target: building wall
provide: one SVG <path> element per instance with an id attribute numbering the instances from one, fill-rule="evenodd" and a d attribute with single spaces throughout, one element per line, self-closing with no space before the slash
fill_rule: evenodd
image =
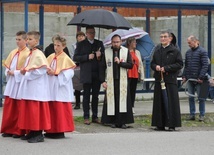
<path id="1" fill-rule="evenodd" d="M 117 7 L 117 12 L 123 16 L 128 17 L 145 17 L 146 15 L 146 9 L 144 8 L 131 8 Z M 66 13 L 73 12 L 75 15 L 77 12 L 77 7 L 79 6 L 65 5 L 44 5 L 44 8 L 45 12 L 49 12 L 62 13 L 62 12 Z M 155 18 L 167 16 L 166 17 L 172 16 L 176 16 L 177 14 L 177 10 L 171 9 L 150 9 L 151 16 L 150 14 L 150 16 Z M 9 4 L 5 4 L 5 6 L 4 11 L 9 12 L 22 12 L 23 10 L 23 3 L 7 3 Z M 207 11 L 205 10 L 182 10 L 182 14 L 185 16 L 194 15 L 203 15 L 207 14 Z M 112 11 L 113 9 L 113 7 L 107 7 L 89 6 L 81 6 L 81 11 L 89 10 L 92 9 L 101 8 L 106 9 Z M 29 12 L 39 12 L 39 4 L 29 4 Z"/>
<path id="2" fill-rule="evenodd" d="M 71 45 L 76 42 L 75 36 L 77 30 L 76 26 L 67 26 L 68 22 L 71 20 L 75 13 L 45 13 L 44 22 L 44 47 L 48 46 L 51 42 L 52 35 L 59 34 L 64 35 L 67 40 L 67 45 L 69 49 L 71 49 Z M 182 42 L 181 51 L 183 56 L 188 48 L 189 48 L 186 42 L 187 37 L 192 34 L 197 36 L 199 38 L 201 46 L 205 47 L 207 50 L 207 16 L 202 15 L 200 16 L 182 16 Z M 15 35 L 17 31 L 24 29 L 24 13 L 4 13 L 4 37 L 3 58 L 6 58 L 9 52 L 16 47 L 15 39 Z M 150 29 L 150 36 L 156 45 L 159 43 L 159 35 L 161 30 L 166 29 L 171 29 L 177 37 L 177 17 L 167 17 L 151 18 Z M 38 13 L 29 13 L 29 31 L 34 30 L 39 30 L 39 17 Z M 132 26 L 137 27 L 144 28 L 146 23 L 145 17 L 130 17 L 126 19 L 131 22 Z M 97 27 L 96 32 L 96 38 L 100 33 L 100 40 L 102 40 L 113 30 L 98 29 Z M 214 55 L 211 59 L 212 64 L 214 64 Z M 212 36 L 214 36 L 214 29 L 212 26 Z M 214 15 L 212 18 L 212 23 L 214 20 Z M 85 32 L 85 27 L 81 30 Z M 214 45 L 211 50 L 214 51 Z M 212 71 L 213 74 L 213 68 Z"/>

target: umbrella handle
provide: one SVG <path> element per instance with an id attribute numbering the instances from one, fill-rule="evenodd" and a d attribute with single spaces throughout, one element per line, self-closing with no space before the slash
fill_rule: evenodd
<path id="1" fill-rule="evenodd" d="M 186 82 L 185 89 L 185 93 L 187 96 L 194 97 L 198 97 L 197 93 L 196 95 L 188 93 L 188 87 L 187 86 L 188 82 L 192 81 L 193 82 L 197 82 L 199 80 L 195 79 L 188 79 Z"/>
<path id="2" fill-rule="evenodd" d="M 161 70 L 161 79 L 163 82 L 163 72 Z"/>
<path id="3" fill-rule="evenodd" d="M 161 79 L 160 83 L 161 85 L 161 89 L 166 89 L 165 84 L 163 77 L 163 72 L 161 70 Z"/>

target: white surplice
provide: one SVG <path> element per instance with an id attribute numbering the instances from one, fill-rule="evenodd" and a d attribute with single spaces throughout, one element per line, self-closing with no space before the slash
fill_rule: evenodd
<path id="1" fill-rule="evenodd" d="M 56 76 L 52 75 L 54 76 L 49 75 L 50 88 L 51 96 L 51 101 L 69 102 L 73 102 L 74 100 L 74 96 L 73 87 L 72 78 L 74 75 L 74 70 L 72 69 L 66 69 L 68 70 L 63 70 Z M 51 68 L 55 70 L 56 68 L 56 60 L 53 60 L 50 66 L 51 66 Z"/>
<path id="2" fill-rule="evenodd" d="M 9 75 L 6 73 L 10 70 L 7 68 L 6 67 L 5 74 L 7 83 L 5 87 L 4 94 L 4 96 L 9 96 L 10 98 L 17 99 L 17 93 L 19 88 L 20 82 L 23 76 L 20 72 L 19 70 L 16 70 L 17 66 L 18 56 L 18 52 L 14 57 L 11 63 L 10 68 L 11 71 L 14 71 L 14 76 Z"/>
<path id="3" fill-rule="evenodd" d="M 19 90 L 17 95 L 18 99 L 30 100 L 41 101 L 50 101 L 50 94 L 48 77 L 47 72 L 47 66 L 43 66 L 43 67 L 27 71 L 23 77 L 20 84 Z M 27 66 L 30 59 L 30 56 L 29 56 L 26 61 L 25 66 Z"/>

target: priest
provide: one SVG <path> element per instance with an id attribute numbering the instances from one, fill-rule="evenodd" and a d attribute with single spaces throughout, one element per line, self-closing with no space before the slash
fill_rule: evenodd
<path id="1" fill-rule="evenodd" d="M 105 54 L 104 56 L 103 54 L 102 60 L 99 65 L 100 69 L 100 80 L 102 81 L 102 85 L 104 89 L 106 89 L 105 99 L 103 109 L 102 117 L 101 122 L 104 124 L 111 124 L 111 127 L 114 128 L 118 127 L 119 128 L 125 129 L 127 128 L 126 124 L 133 123 L 134 123 L 132 108 L 130 97 L 130 93 L 128 87 L 129 87 L 127 74 L 127 70 L 132 68 L 133 66 L 131 56 L 127 48 L 126 48 L 122 46 L 121 47 L 122 41 L 120 36 L 116 34 L 111 38 L 112 47 L 106 49 Z"/>

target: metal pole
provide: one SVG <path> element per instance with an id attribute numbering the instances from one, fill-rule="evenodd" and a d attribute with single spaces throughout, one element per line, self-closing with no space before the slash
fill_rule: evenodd
<path id="1" fill-rule="evenodd" d="M 112 11 L 115 12 L 117 12 L 117 8 L 115 7 L 113 7 Z"/>
<path id="2" fill-rule="evenodd" d="M 81 11 L 81 6 L 78 6 L 77 9 L 77 13 L 78 15 Z M 77 26 L 77 31 L 81 31 L 81 26 Z"/>
<path id="3" fill-rule="evenodd" d="M 39 24 L 40 22 L 39 26 L 40 38 L 40 45 L 44 46 L 44 7 L 45 6 L 41 5 L 39 7 Z"/>
<path id="4" fill-rule="evenodd" d="M 209 9 L 208 14 L 208 39 L 207 37 L 208 41 L 208 46 L 207 44 L 208 48 L 208 56 L 210 59 L 210 63 L 212 63 L 211 61 L 212 55 L 212 13 Z M 211 75 L 211 66 L 213 65 L 210 64 L 210 69 L 208 70 L 208 74 Z"/>
<path id="5" fill-rule="evenodd" d="M 177 36 L 178 40 L 178 45 L 180 49 L 181 52 L 182 50 L 181 38 L 182 34 L 182 20 L 181 16 L 182 18 L 182 13 L 180 9 L 178 11 L 178 26 L 177 24 L 178 30 L 178 38 Z"/>
<path id="6" fill-rule="evenodd" d="M 150 9 L 147 9 L 146 12 L 146 32 L 150 34 Z"/>
<path id="7" fill-rule="evenodd" d="M 28 31 L 28 0 L 25 0 L 25 4 L 24 8 L 25 8 L 24 12 L 24 16 L 25 22 L 24 20 L 25 24 L 24 22 L 24 28 L 27 33 Z"/>
<path id="8" fill-rule="evenodd" d="M 147 9 L 146 12 L 146 32 L 150 34 L 150 9 Z M 150 76 L 150 59 L 145 59 L 146 71 L 146 78 L 149 78 Z"/>
<path id="9" fill-rule="evenodd" d="M 0 41 L 0 49 L 1 47 L 0 54 L 0 62 L 2 65 L 2 61 L 3 55 L 2 57 L 3 53 L 2 54 L 3 50 L 3 42 L 4 38 L 3 34 L 4 30 L 3 24 L 4 18 L 3 13 L 4 15 L 3 4 L 1 1 L 0 6 L 0 10 L 1 8 L 0 13 L 0 19 L 1 17 L 0 24 L 0 32 L 1 36 Z M 0 76 L 1 80 L 0 85 L 0 107 L 2 107 L 3 91 L 2 92 L 3 84 L 3 77 L 2 70 L 3 72 L 2 66 L 1 64 L 0 71 Z"/>

